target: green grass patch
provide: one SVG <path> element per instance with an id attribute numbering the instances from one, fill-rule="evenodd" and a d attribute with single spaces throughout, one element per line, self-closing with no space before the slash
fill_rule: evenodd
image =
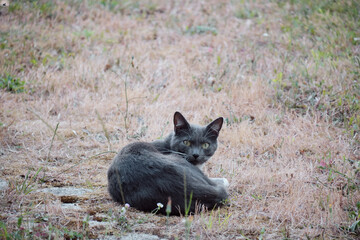
<path id="1" fill-rule="evenodd" d="M 275 98 L 278 103 L 290 109 L 294 109 L 301 114 L 310 113 L 319 114 L 338 126 L 346 128 L 353 137 L 358 133 L 360 125 L 360 62 L 359 53 L 353 52 L 353 46 L 360 44 L 358 40 L 360 36 L 360 1 L 299 1 L 294 0 L 289 3 L 294 14 L 290 14 L 282 1 L 278 1 L 278 5 L 283 8 L 283 22 L 281 29 L 288 40 L 287 54 L 284 58 L 282 66 L 277 69 L 271 82 L 275 90 Z M 296 57 L 292 56 L 294 51 L 300 51 L 301 55 Z M 295 66 L 292 71 L 286 71 L 289 65 Z M 304 40 L 308 40 L 308 45 L 304 47 Z M 340 62 L 344 65 L 339 66 Z"/>
<path id="2" fill-rule="evenodd" d="M 217 29 L 215 27 L 200 25 L 198 26 L 193 26 L 187 29 L 186 30 L 185 32 L 190 34 L 192 35 L 197 34 L 201 35 L 202 34 L 210 34 L 217 35 L 218 33 Z"/>
<path id="3" fill-rule="evenodd" d="M 15 77 L 8 74 L 4 75 L 5 76 L 0 77 L 0 89 L 4 89 L 11 92 L 16 93 L 24 92 L 25 91 L 24 84 L 25 86 L 25 81 L 21 81 L 20 79 Z"/>

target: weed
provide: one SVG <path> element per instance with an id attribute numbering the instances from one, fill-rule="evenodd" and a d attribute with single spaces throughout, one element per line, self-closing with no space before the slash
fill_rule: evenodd
<path id="1" fill-rule="evenodd" d="M 166 211 L 167 223 L 168 221 L 169 215 L 171 214 L 172 208 L 172 201 L 170 196 L 168 199 L 168 201 L 166 207 Z"/>
<path id="2" fill-rule="evenodd" d="M 35 221 L 29 226 L 24 226 L 23 221 L 24 223 L 24 218 L 22 215 L 17 218 L 17 223 L 15 228 L 10 228 L 4 222 L 0 221 L 0 239 L 12 240 L 35 239 L 45 239 L 55 235 L 51 233 L 57 232 L 61 236 L 68 236 L 67 233 L 73 232 L 66 229 L 64 229 L 61 231 L 51 226 L 51 223 L 48 227 L 45 223 L 38 223 Z M 79 236 L 83 234 L 75 234 Z"/>
<path id="3" fill-rule="evenodd" d="M 264 239 L 263 236 L 264 235 L 266 231 L 264 227 L 263 227 L 260 232 L 260 236 L 258 238 L 259 240 L 263 240 Z"/>
<path id="4" fill-rule="evenodd" d="M 161 129 L 161 133 L 159 137 L 156 139 L 163 139 L 164 138 L 164 134 L 167 126 L 169 125 L 169 121 L 166 121 L 164 125 Z"/>
<path id="5" fill-rule="evenodd" d="M 51 142 L 47 156 L 46 161 L 49 161 L 49 159 L 51 151 L 53 144 L 54 139 L 57 131 L 58 129 L 59 123 L 57 123 L 56 127 L 55 127 L 53 136 L 51 140 Z"/>
<path id="6" fill-rule="evenodd" d="M 229 211 L 228 210 L 226 214 L 222 214 L 222 211 L 218 210 L 212 209 L 208 217 L 207 215 L 208 220 L 206 221 L 206 217 L 201 212 L 201 218 L 203 218 L 206 222 L 205 224 L 205 228 L 207 231 L 211 231 L 213 228 L 215 223 L 220 229 L 221 230 L 227 227 L 229 222 L 229 220 L 232 215 L 233 214 Z"/>
<path id="7" fill-rule="evenodd" d="M 244 19 L 249 19 L 259 17 L 259 13 L 255 10 L 254 10 L 247 8 L 238 8 L 240 9 L 236 10 L 235 15 L 237 18 Z"/>
<path id="8" fill-rule="evenodd" d="M 130 206 L 127 202 L 122 208 L 121 206 L 120 213 L 115 213 L 111 211 L 109 212 L 110 214 L 110 219 L 112 220 L 116 220 L 114 221 L 124 229 L 129 230 L 130 230 L 130 225 L 127 216 L 127 211 Z M 145 219 L 144 221 L 146 221 Z"/>
<path id="9" fill-rule="evenodd" d="M 326 161 L 324 159 L 320 161 L 320 165 L 318 168 L 323 170 L 328 173 L 328 179 L 327 177 L 328 182 L 332 182 L 335 178 L 335 174 L 347 180 L 347 184 L 342 187 L 347 191 L 345 191 L 348 196 L 350 190 L 351 193 L 352 192 L 357 190 L 360 189 L 359 184 L 357 178 L 357 174 L 359 173 L 360 169 L 360 162 L 357 162 L 357 164 L 354 164 L 354 168 L 351 172 L 347 174 L 343 173 L 335 168 L 336 167 L 333 163 L 331 159 L 331 155 L 330 152 L 328 156 L 330 160 Z M 344 157 L 343 160 L 344 163 L 348 162 L 352 162 Z"/>
<path id="10" fill-rule="evenodd" d="M 78 232 L 73 230 L 69 230 L 68 228 L 63 228 L 61 232 L 61 234 L 64 238 L 69 239 L 83 239 L 84 237 L 83 233 Z"/>
<path id="11" fill-rule="evenodd" d="M 108 142 L 108 151 L 112 151 L 111 141 L 110 140 L 110 136 L 107 130 L 104 122 L 97 110 L 95 110 L 97 116 L 99 121 L 100 121 L 102 127 L 106 138 Z"/>
<path id="12" fill-rule="evenodd" d="M 155 209 L 150 212 L 155 215 L 160 209 L 164 207 L 162 203 L 157 203 L 157 208 L 155 208 Z"/>
<path id="13" fill-rule="evenodd" d="M 17 13 L 19 14 L 24 11 L 26 11 L 35 15 L 40 16 L 46 18 L 51 18 L 55 17 L 55 8 L 56 4 L 51 1 L 47 1 L 35 0 L 27 1 L 13 0 L 9 6 L 9 12 L 13 13 Z"/>
<path id="14" fill-rule="evenodd" d="M 140 5 L 138 1 L 127 1 L 109 0 L 101 0 L 100 2 L 100 6 L 101 5 L 109 10 L 109 11 L 114 12 L 120 12 L 125 13 L 123 12 L 128 11 L 136 13 L 135 9 L 136 10 L 140 9 Z"/>
<path id="15" fill-rule="evenodd" d="M 357 202 L 357 203 L 353 210 L 349 212 L 349 216 L 352 221 L 354 221 L 349 228 L 349 232 L 350 231 L 354 233 L 360 233 L 360 202 Z"/>
<path id="16" fill-rule="evenodd" d="M 22 10 L 22 4 L 21 6 L 20 1 L 12 1 L 12 2 L 9 6 L 9 11 L 10 13 L 17 12 L 21 10 Z"/>
<path id="17" fill-rule="evenodd" d="M 229 210 L 225 216 L 220 216 L 220 215 L 219 213 L 218 222 L 219 227 L 220 225 L 220 230 L 224 229 L 223 228 L 227 227 L 227 226 L 229 222 L 229 220 L 232 215 L 232 214 Z"/>
<path id="18" fill-rule="evenodd" d="M 124 119 L 124 124 L 126 131 L 127 133 L 128 131 L 128 124 L 129 108 L 129 100 L 127 90 L 128 92 L 127 87 L 127 81 L 125 78 L 124 82 L 124 86 L 125 98 L 126 107 Z"/>
<path id="19" fill-rule="evenodd" d="M 192 205 L 191 205 L 193 193 L 192 190 L 189 196 L 189 202 L 187 199 L 187 183 L 185 169 L 184 171 L 184 204 L 185 210 L 184 208 L 185 218 L 185 239 L 189 239 L 190 237 L 191 221 L 188 216 L 189 216 L 190 210 Z"/>
<path id="20" fill-rule="evenodd" d="M 215 27 L 199 25 L 200 26 L 194 26 L 189 28 L 184 32 L 189 33 L 192 35 L 197 34 L 206 34 L 211 33 L 213 35 L 217 35 L 218 33 L 217 29 Z"/>
<path id="21" fill-rule="evenodd" d="M 63 143 L 64 141 L 64 140 L 62 136 L 57 133 L 57 129 L 59 124 L 58 123 L 56 127 L 55 128 L 55 129 L 46 121 L 37 113 L 33 110 L 29 108 L 26 109 L 32 113 L 47 126 L 53 134 L 54 137 L 56 135 Z"/>
<path id="22" fill-rule="evenodd" d="M 18 78 L 12 76 L 8 74 L 7 74 L 4 76 L 0 77 L 0 89 L 4 89 L 11 92 L 16 93 L 24 92 L 25 91 L 24 84 L 25 86 L 25 81 L 22 81 Z"/>
<path id="23" fill-rule="evenodd" d="M 42 169 L 42 167 L 40 167 L 35 173 L 33 176 L 30 176 L 31 170 L 28 170 L 27 174 L 25 175 L 24 179 L 21 183 L 16 186 L 17 193 L 26 195 L 33 191 L 34 189 L 38 174 L 39 174 Z"/>
<path id="24" fill-rule="evenodd" d="M 260 195 L 255 194 L 251 194 L 251 198 L 252 197 L 256 200 L 261 200 L 264 198 Z"/>
<path id="25" fill-rule="evenodd" d="M 21 215 L 19 218 L 18 216 L 17 226 L 17 230 L 13 231 L 12 231 L 9 229 L 8 228 L 4 222 L 0 221 L 0 235 L 1 239 L 11 239 L 18 240 L 25 239 L 25 233 L 24 228 L 21 227 L 23 221 L 23 217 Z"/>

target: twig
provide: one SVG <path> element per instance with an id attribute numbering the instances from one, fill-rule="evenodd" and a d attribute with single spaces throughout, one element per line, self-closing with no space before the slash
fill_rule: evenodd
<path id="1" fill-rule="evenodd" d="M 80 164 L 84 161 L 89 160 L 95 157 L 105 154 L 109 153 L 113 153 L 117 154 L 117 152 L 115 151 L 104 151 L 106 152 L 102 152 L 89 157 L 89 158 L 84 159 L 77 163 L 72 166 L 71 166 L 60 173 L 54 176 L 53 178 L 55 178 L 64 173 L 68 171 L 74 167 Z"/>
<path id="2" fill-rule="evenodd" d="M 129 101 L 127 93 L 127 83 L 126 78 L 124 81 L 125 93 L 126 109 L 124 119 L 126 134 L 128 131 L 127 121 L 128 115 L 128 109 Z"/>
<path id="3" fill-rule="evenodd" d="M 97 110 L 95 110 L 96 113 L 99 120 L 101 124 L 106 138 L 108 142 L 108 150 L 111 151 L 112 151 L 112 148 L 109 135 L 107 130 L 105 126 L 105 124 L 103 120 Z"/>
<path id="4" fill-rule="evenodd" d="M 59 124 L 58 122 L 55 128 L 53 136 L 51 142 L 47 156 L 46 161 L 48 161 L 50 156 L 51 151 L 53 144 L 54 139 L 59 125 Z"/>
<path id="5" fill-rule="evenodd" d="M 45 121 L 42 117 L 33 110 L 29 108 L 27 108 L 27 110 L 34 114 L 37 118 L 43 122 L 53 133 L 54 131 L 56 135 L 64 144 L 64 139 L 58 134 L 57 133 L 55 130 L 55 129 L 52 128 L 50 124 Z"/>

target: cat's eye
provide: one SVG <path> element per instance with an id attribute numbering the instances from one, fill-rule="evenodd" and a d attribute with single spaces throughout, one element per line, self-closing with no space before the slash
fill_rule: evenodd
<path id="1" fill-rule="evenodd" d="M 209 147 L 209 143 L 203 143 L 202 146 L 203 149 L 207 149 Z"/>
<path id="2" fill-rule="evenodd" d="M 185 140 L 183 142 L 186 146 L 190 146 L 191 144 L 189 141 Z"/>

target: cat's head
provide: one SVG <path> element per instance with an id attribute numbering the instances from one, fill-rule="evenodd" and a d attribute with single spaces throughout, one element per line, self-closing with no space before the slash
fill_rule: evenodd
<path id="1" fill-rule="evenodd" d="M 223 117 L 218 118 L 206 126 L 201 126 L 189 124 L 182 114 L 178 112 L 175 112 L 174 117 L 174 132 L 170 144 L 171 150 L 182 153 L 181 155 L 188 161 L 194 165 L 199 167 L 209 159 L 215 152 L 217 148 L 217 138 L 221 129 L 223 122 Z"/>

